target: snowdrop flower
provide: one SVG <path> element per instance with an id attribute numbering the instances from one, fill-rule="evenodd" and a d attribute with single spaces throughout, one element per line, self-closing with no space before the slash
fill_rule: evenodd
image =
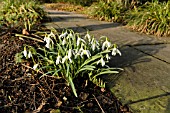
<path id="1" fill-rule="evenodd" d="M 27 56 L 27 51 L 25 46 L 24 49 L 23 53 L 26 58 Z"/>
<path id="2" fill-rule="evenodd" d="M 53 45 L 53 40 L 52 42 L 51 38 L 45 36 L 44 40 L 46 43 L 45 47 L 46 46 L 48 48 L 50 48 L 50 43 L 51 41 Z"/>
<path id="3" fill-rule="evenodd" d="M 69 38 L 73 38 L 74 37 L 72 33 L 68 33 L 70 34 L 67 36 L 67 40 Z"/>
<path id="4" fill-rule="evenodd" d="M 72 58 L 73 50 L 69 49 L 68 54 L 68 58 L 72 64 L 71 56 Z"/>
<path id="5" fill-rule="evenodd" d="M 28 57 L 29 58 L 33 57 L 32 56 L 31 50 L 30 52 L 29 50 Z"/>
<path id="6" fill-rule="evenodd" d="M 90 43 L 91 41 L 91 37 L 88 32 L 85 36 L 85 38 L 87 38 Z"/>
<path id="7" fill-rule="evenodd" d="M 89 58 L 91 55 L 90 51 L 88 50 L 82 50 L 81 55 L 82 58 L 84 54 L 85 55 Z"/>
<path id="8" fill-rule="evenodd" d="M 56 65 L 58 65 L 61 61 L 62 57 L 59 55 L 58 54 L 56 61 Z"/>
<path id="9" fill-rule="evenodd" d="M 64 65 L 65 62 L 68 58 L 66 55 L 63 59 L 62 57 L 62 62 Z"/>
<path id="10" fill-rule="evenodd" d="M 35 64 L 33 67 L 34 70 L 36 70 L 38 66 L 38 64 Z"/>
<path id="11" fill-rule="evenodd" d="M 106 46 L 108 50 L 109 47 L 111 47 L 111 43 L 106 39 L 107 40 L 103 43 L 102 48 L 103 51 L 105 48 Z"/>
<path id="12" fill-rule="evenodd" d="M 107 53 L 106 55 L 106 59 L 109 60 L 110 58 L 110 57 Z"/>
<path id="13" fill-rule="evenodd" d="M 80 42 L 86 43 L 85 40 L 81 39 L 83 38 L 78 37 L 77 42 L 77 46 L 81 45 L 80 44 Z"/>
<path id="14" fill-rule="evenodd" d="M 65 45 L 67 43 L 65 37 L 62 42 L 62 45 Z"/>
<path id="15" fill-rule="evenodd" d="M 61 40 L 62 37 L 66 37 L 67 33 L 68 35 L 67 30 L 64 34 L 63 32 L 59 37 Z"/>
<path id="16" fill-rule="evenodd" d="M 103 57 L 97 62 L 97 66 L 100 62 L 103 68 L 104 65 L 105 67 L 105 62 L 103 58 Z"/>
<path id="17" fill-rule="evenodd" d="M 121 57 L 121 52 L 115 47 L 114 49 L 113 47 L 112 54 L 114 56 L 118 53 Z"/>
<path id="18" fill-rule="evenodd" d="M 99 43 L 97 42 L 98 41 L 93 38 L 91 43 L 91 47 L 93 51 L 97 48 L 98 48 Z"/>

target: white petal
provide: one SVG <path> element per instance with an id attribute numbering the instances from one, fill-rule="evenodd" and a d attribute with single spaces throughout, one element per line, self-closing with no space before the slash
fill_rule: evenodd
<path id="1" fill-rule="evenodd" d="M 64 38 L 62 42 L 62 45 L 65 45 L 66 43 L 66 39 Z"/>
<path id="2" fill-rule="evenodd" d="M 35 64 L 33 67 L 34 70 L 36 70 L 38 66 L 38 64 Z"/>
<path id="3" fill-rule="evenodd" d="M 29 50 L 28 57 L 29 58 L 33 57 L 32 56 L 31 50 L 30 52 Z"/>
<path id="4" fill-rule="evenodd" d="M 78 36 L 77 42 L 77 46 L 81 45 L 80 44 L 80 38 Z"/>
<path id="5" fill-rule="evenodd" d="M 102 57 L 101 60 L 102 68 L 105 64 L 105 62 Z"/>
<path id="6" fill-rule="evenodd" d="M 64 62 L 69 58 L 66 56 L 62 59 L 62 63 L 66 63 Z"/>
<path id="7" fill-rule="evenodd" d="M 97 65 L 102 61 L 100 60 L 98 60 Z"/>
<path id="8" fill-rule="evenodd" d="M 60 35 L 59 38 L 66 37 L 67 33 L 67 30 L 66 32 Z"/>
<path id="9" fill-rule="evenodd" d="M 109 60 L 110 58 L 110 57 L 107 53 L 106 55 L 106 59 Z"/>
<path id="10" fill-rule="evenodd" d="M 46 43 L 45 47 L 50 48 L 50 43 Z"/>
<path id="11" fill-rule="evenodd" d="M 115 57 L 116 53 L 117 48 L 113 48 L 112 53 L 113 57 L 114 55 Z"/>
<path id="12" fill-rule="evenodd" d="M 68 58 L 70 62 L 71 63 L 72 63 L 72 59 L 70 58 Z"/>
<path id="13" fill-rule="evenodd" d="M 102 46 L 102 50 L 104 50 L 106 46 L 106 41 L 105 41 Z"/>
<path id="14" fill-rule="evenodd" d="M 69 49 L 68 54 L 68 58 L 71 58 L 72 56 L 72 51 L 73 50 Z"/>
<path id="15" fill-rule="evenodd" d="M 58 56 L 56 60 L 56 65 L 58 65 L 61 61 L 61 56 Z"/>
<path id="16" fill-rule="evenodd" d="M 87 38 L 90 43 L 91 41 L 91 36 L 87 33 L 85 36 L 85 38 Z"/>
<path id="17" fill-rule="evenodd" d="M 24 49 L 23 53 L 26 58 L 27 56 L 27 51 L 24 47 Z"/>
<path id="18" fill-rule="evenodd" d="M 121 57 L 121 52 L 117 49 L 116 53 L 118 53 Z"/>
<path id="19" fill-rule="evenodd" d="M 89 50 L 85 50 L 87 51 L 85 52 L 88 58 L 92 55 L 91 54 Z"/>
<path id="20" fill-rule="evenodd" d="M 93 43 L 91 47 L 93 51 L 95 50 L 96 46 L 94 43 Z"/>

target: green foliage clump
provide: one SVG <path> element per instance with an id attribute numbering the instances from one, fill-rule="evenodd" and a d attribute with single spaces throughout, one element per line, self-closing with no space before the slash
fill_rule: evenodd
<path id="1" fill-rule="evenodd" d="M 45 12 L 44 11 L 37 2 L 36 2 L 32 0 L 6 0 L 2 2 L 3 6 L 1 7 L 0 14 L 0 23 L 1 27 L 6 27 L 4 28 L 10 29 L 12 28 L 16 30 L 20 30 L 25 29 L 29 31 L 34 27 L 35 27 L 34 25 L 38 24 L 43 18 L 45 16 Z"/>
<path id="2" fill-rule="evenodd" d="M 75 96 L 77 97 L 76 89 L 73 80 L 78 77 L 83 78 L 87 78 L 91 81 L 98 86 L 103 87 L 105 87 L 105 83 L 103 81 L 99 76 L 101 75 L 108 74 L 114 74 L 119 73 L 118 71 L 122 69 L 109 67 L 107 64 L 108 63 L 111 56 L 115 56 L 117 54 L 121 55 L 120 51 L 118 50 L 116 45 L 111 43 L 107 37 L 101 37 L 99 41 L 98 41 L 92 36 L 87 33 L 83 38 L 77 33 L 75 33 L 71 30 L 66 30 L 66 31 L 59 35 L 54 35 L 53 31 L 49 34 L 46 34 L 44 38 L 45 45 L 38 48 L 38 50 L 34 49 L 34 47 L 26 45 L 22 53 L 16 55 L 17 62 L 18 61 L 23 61 L 21 60 L 17 60 L 23 58 L 28 59 L 29 62 L 32 58 L 32 69 L 36 70 L 36 71 L 41 73 L 42 75 L 41 77 L 49 75 L 54 76 L 58 78 L 65 79 L 66 83 L 71 86 L 72 89 Z"/>
<path id="3" fill-rule="evenodd" d="M 153 34 L 157 36 L 165 36 L 170 35 L 170 1 L 166 2 L 161 2 L 163 3 L 156 1 L 152 2 L 148 2 L 141 6 L 137 8 L 132 11 L 130 11 L 126 17 L 127 19 L 128 26 L 133 29 L 147 34 Z"/>
<path id="4" fill-rule="evenodd" d="M 97 3 L 92 5 L 89 9 L 89 11 L 87 12 L 90 16 L 99 18 L 100 20 L 104 20 L 116 22 L 122 22 L 124 18 L 125 12 L 127 9 L 123 4 L 116 2 L 110 2 L 108 3 L 101 1 Z"/>

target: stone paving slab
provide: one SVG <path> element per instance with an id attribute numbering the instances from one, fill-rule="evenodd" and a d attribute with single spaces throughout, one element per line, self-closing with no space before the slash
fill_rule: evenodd
<path id="1" fill-rule="evenodd" d="M 85 15 L 78 14 L 67 12 L 60 11 L 48 10 L 50 12 L 49 16 L 53 19 L 51 23 L 46 23 L 47 27 L 54 27 L 58 29 L 70 28 L 80 33 L 85 33 L 87 29 L 97 38 L 103 35 L 109 37 L 111 41 L 119 45 L 122 53 L 121 57 L 115 56 L 111 61 L 111 66 L 124 68 L 124 71 L 118 75 L 113 75 L 105 77 L 109 87 L 112 91 L 120 100 L 123 104 L 127 104 L 131 109 L 135 113 L 170 113 L 170 37 L 164 38 L 159 38 L 135 32 L 132 32 L 119 24 L 115 23 L 98 21 L 93 19 L 87 19 Z"/>
<path id="2" fill-rule="evenodd" d="M 48 10 L 50 11 L 49 16 L 51 17 L 53 22 L 51 26 L 54 26 L 58 28 L 65 28 L 72 29 L 80 33 L 82 32 L 86 32 L 88 28 L 88 30 L 93 34 L 96 36 L 102 36 L 104 35 L 110 37 L 108 38 L 112 37 L 112 41 L 115 42 L 121 46 L 124 45 L 134 45 L 139 44 L 137 45 L 148 44 L 166 43 L 170 43 L 170 39 L 168 38 L 161 39 L 143 34 L 134 32 L 132 32 L 124 27 L 123 28 L 121 24 L 116 23 L 101 21 L 97 21 L 93 19 L 87 19 L 85 15 L 72 13 L 73 12 L 66 12 L 62 11 Z M 57 23 L 57 27 L 56 25 Z"/>
<path id="3" fill-rule="evenodd" d="M 170 44 L 160 44 L 158 45 L 148 45 L 138 46 L 134 47 L 150 55 L 153 55 L 153 57 L 158 58 L 161 60 L 166 62 L 170 64 Z M 156 51 L 154 52 L 149 52 L 151 51 Z"/>
<path id="4" fill-rule="evenodd" d="M 124 72 L 118 76 L 116 76 L 116 77 L 112 75 L 108 77 L 106 77 L 108 82 L 108 85 L 111 89 L 115 96 L 119 98 L 123 104 L 126 104 L 130 106 L 134 113 L 169 113 L 170 109 L 170 82 L 169 84 L 170 78 L 170 65 L 166 63 L 152 57 L 135 49 L 132 47 L 125 47 L 121 49 L 122 53 L 122 58 L 118 57 L 113 58 L 111 62 L 112 66 L 124 67 Z M 150 53 L 155 53 L 155 50 L 151 50 Z"/>

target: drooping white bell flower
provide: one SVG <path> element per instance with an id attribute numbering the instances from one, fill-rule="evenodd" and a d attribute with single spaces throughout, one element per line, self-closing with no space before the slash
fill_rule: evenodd
<path id="1" fill-rule="evenodd" d="M 37 70 L 38 64 L 35 64 L 33 67 L 34 70 Z"/>
<path id="2" fill-rule="evenodd" d="M 31 50 L 30 52 L 29 50 L 28 57 L 29 58 L 33 57 L 32 56 Z"/>
<path id="3" fill-rule="evenodd" d="M 82 58 L 84 54 L 85 55 L 89 58 L 91 55 L 90 51 L 88 50 L 82 50 L 81 55 Z"/>
<path id="4" fill-rule="evenodd" d="M 67 33 L 68 35 L 67 30 L 64 34 L 63 32 L 59 37 L 60 39 L 64 37 L 66 37 Z"/>
<path id="5" fill-rule="evenodd" d="M 100 62 L 103 68 L 104 65 L 105 67 L 105 62 L 103 58 L 103 57 L 97 62 L 97 66 Z"/>
<path id="6" fill-rule="evenodd" d="M 59 65 L 57 64 L 61 63 L 62 57 L 59 55 L 58 54 L 56 61 L 56 65 Z"/>
<path id="7" fill-rule="evenodd" d="M 115 47 L 114 49 L 113 47 L 112 54 L 114 57 L 117 53 L 118 54 L 121 56 L 121 52 Z"/>
<path id="8" fill-rule="evenodd" d="M 107 41 L 109 40 L 107 38 L 106 40 L 103 44 L 102 46 L 102 50 L 104 50 L 105 48 L 109 49 L 107 48 L 111 47 L 111 42 Z"/>
<path id="9" fill-rule="evenodd" d="M 27 56 L 27 51 L 25 46 L 24 49 L 23 53 L 26 58 Z"/>

